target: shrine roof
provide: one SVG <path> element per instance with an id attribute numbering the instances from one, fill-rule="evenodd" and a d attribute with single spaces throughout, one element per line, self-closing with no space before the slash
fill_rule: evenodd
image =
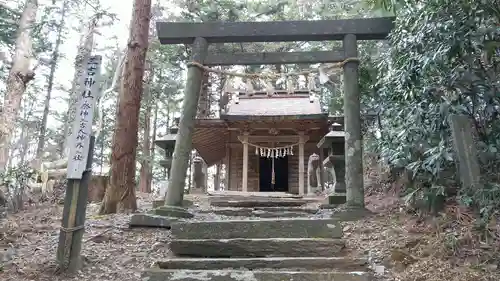
<path id="1" fill-rule="evenodd" d="M 329 133 L 325 135 L 325 137 L 332 138 L 344 138 L 345 136 L 345 132 L 343 131 L 330 131 Z"/>
<path id="2" fill-rule="evenodd" d="M 311 117 L 325 117 L 328 115 L 323 112 L 320 104 L 317 98 L 311 102 L 308 96 L 294 96 L 290 97 L 284 96 L 279 96 L 277 97 L 262 97 L 240 98 L 238 103 L 232 103 L 225 114 L 229 118 L 238 116 L 242 117 L 246 116 L 251 117 L 291 116 L 295 116 L 304 118 Z"/>

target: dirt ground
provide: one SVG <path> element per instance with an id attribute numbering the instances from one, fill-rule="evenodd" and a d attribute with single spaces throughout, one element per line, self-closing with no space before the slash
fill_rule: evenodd
<path id="1" fill-rule="evenodd" d="M 84 268 L 75 276 L 71 277 L 54 275 L 56 267 L 55 258 L 59 234 L 60 220 L 62 216 L 62 205 L 52 206 L 46 204 L 32 207 L 18 214 L 9 216 L 0 226 L 0 250 L 3 250 L 3 257 L 0 255 L 0 280 L 4 281 L 47 280 L 85 280 L 102 281 L 121 280 L 125 281 L 140 280 L 140 270 L 150 266 L 152 262 L 168 255 L 169 230 L 156 229 L 129 229 L 128 225 L 130 214 L 118 214 L 106 216 L 96 216 L 99 206 L 95 204 L 89 204 L 87 210 L 87 216 L 82 253 L 84 257 Z M 139 193 L 138 198 L 140 208 L 150 208 L 152 197 Z"/>
<path id="2" fill-rule="evenodd" d="M 368 208 L 376 214 L 361 221 L 344 223 L 343 227 L 347 241 L 347 247 L 352 255 L 367 255 L 379 280 L 424 281 L 459 281 L 500 280 L 498 239 L 487 241 L 473 232 L 470 218 L 464 213 L 457 212 L 457 208 L 450 207 L 446 214 L 438 218 L 425 221 L 404 212 L 400 206 L 398 199 L 387 195 L 373 195 L 367 198 Z M 43 204 L 36 206 L 31 206 L 19 214 L 11 215 L 0 221 L 0 281 L 50 280 L 135 281 L 140 279 L 140 271 L 149 266 L 155 261 L 168 256 L 169 231 L 156 229 L 128 229 L 129 214 L 120 214 L 105 216 L 97 216 L 98 205 L 92 203 L 88 207 L 83 249 L 84 267 L 76 276 L 71 277 L 54 275 L 56 251 L 62 210 L 62 205 Z M 144 194 L 138 194 L 140 208 L 150 208 L 152 198 Z M 490 236 L 500 235 L 498 227 L 490 230 Z"/>

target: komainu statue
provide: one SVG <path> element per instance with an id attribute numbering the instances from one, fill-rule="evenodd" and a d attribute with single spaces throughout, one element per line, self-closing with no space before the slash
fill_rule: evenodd
<path id="1" fill-rule="evenodd" d="M 327 195 L 331 194 L 335 192 L 335 186 L 337 182 L 337 180 L 335 168 L 329 156 L 323 162 L 323 166 L 326 173 L 325 186 L 325 192 Z"/>
<path id="2" fill-rule="evenodd" d="M 330 155 L 323 161 L 323 165 L 328 175 L 328 179 L 326 181 L 325 186 L 328 188 L 325 188 L 328 194 L 333 193 L 346 193 L 345 184 L 345 155 Z"/>
<path id="3" fill-rule="evenodd" d="M 319 155 L 318 155 L 314 153 L 309 157 L 308 164 L 307 177 L 308 189 L 308 193 L 316 193 L 321 192 L 321 178 L 320 159 Z"/>

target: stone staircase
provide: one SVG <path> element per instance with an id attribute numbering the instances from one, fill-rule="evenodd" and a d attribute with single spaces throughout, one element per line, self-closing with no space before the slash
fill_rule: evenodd
<path id="1" fill-rule="evenodd" d="M 222 216 L 233 217 L 260 218 L 290 218 L 309 217 L 313 215 L 318 213 L 319 210 L 316 208 L 292 207 L 248 207 L 244 208 L 230 207 L 223 207 L 221 208 L 214 208 L 210 210 L 203 210 L 199 211 L 201 214 L 208 213 L 214 214 Z"/>
<path id="2" fill-rule="evenodd" d="M 346 243 L 342 240 L 343 232 L 339 221 L 327 218 L 314 218 L 318 210 L 288 203 L 291 199 L 272 200 L 275 205 L 257 203 L 253 205 L 249 203 L 242 207 L 217 207 L 202 212 L 226 216 L 217 220 L 176 222 L 171 225 L 171 235 L 170 250 L 175 257 L 156 262 L 153 267 L 144 271 L 142 281 L 164 281 L 168 280 L 191 281 L 331 281 L 371 281 L 371 274 L 367 269 L 367 260 L 362 258 L 352 258 L 342 255 Z M 276 201 L 287 202 L 282 205 Z M 246 201 L 252 201 L 251 197 Z"/>

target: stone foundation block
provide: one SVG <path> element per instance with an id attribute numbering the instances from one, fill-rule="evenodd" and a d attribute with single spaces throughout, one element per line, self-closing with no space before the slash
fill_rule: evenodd
<path id="1" fill-rule="evenodd" d="M 344 194 L 334 194 L 336 195 L 332 195 L 328 196 L 328 204 L 332 205 L 336 205 L 345 204 L 346 202 L 346 195 Z"/>
<path id="2" fill-rule="evenodd" d="M 172 226 L 172 236 L 176 239 L 220 239 L 243 238 L 342 238 L 342 228 L 337 220 L 329 219 L 314 219 L 300 218 L 286 219 L 281 219 L 238 220 L 212 221 L 198 221 L 174 223 Z"/>
<path id="3" fill-rule="evenodd" d="M 161 199 L 156 199 L 158 200 L 153 200 L 152 205 L 153 209 L 155 209 L 164 206 L 165 200 Z M 193 202 L 189 200 L 183 200 L 183 207 L 187 208 L 192 206 L 193 204 Z"/>
<path id="4" fill-rule="evenodd" d="M 224 258 L 233 257 L 329 257 L 337 255 L 345 246 L 345 242 L 339 239 L 303 238 L 271 238 L 267 239 L 204 239 L 172 240 L 170 243 L 170 250 L 177 256 L 204 257 L 220 257 Z"/>
<path id="5" fill-rule="evenodd" d="M 143 272 L 141 281 L 165 281 L 169 280 L 184 281 L 248 281 L 334 281 L 371 281 L 371 274 L 363 272 L 311 272 L 289 271 L 260 271 L 238 270 L 172 270 L 150 269 Z"/>
<path id="6" fill-rule="evenodd" d="M 164 205 L 150 211 L 149 213 L 152 214 L 160 216 L 170 217 L 177 218 L 192 218 L 195 216 L 194 215 L 184 208 L 175 206 L 168 206 Z"/>
<path id="7" fill-rule="evenodd" d="M 172 223 L 178 221 L 178 219 L 166 217 L 164 216 L 160 216 L 149 214 L 133 214 L 130 221 L 129 226 L 132 227 L 150 227 L 165 228 L 170 229 Z"/>
<path id="8" fill-rule="evenodd" d="M 340 257 L 265 257 L 261 258 L 174 258 L 154 263 L 161 269 L 178 269 L 201 270 L 209 269 L 216 270 L 232 269 L 237 270 L 243 268 L 250 270 L 269 269 L 273 269 L 277 270 L 282 269 L 291 269 L 299 271 L 316 270 L 357 271 L 367 270 L 368 265 L 367 259 Z"/>

